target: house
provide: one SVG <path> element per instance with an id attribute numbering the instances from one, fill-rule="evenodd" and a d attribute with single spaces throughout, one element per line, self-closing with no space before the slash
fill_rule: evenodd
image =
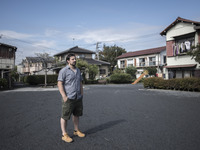
<path id="1" fill-rule="evenodd" d="M 130 66 L 133 66 L 137 68 L 136 78 L 137 78 L 142 74 L 145 69 L 145 68 L 150 67 L 156 67 L 158 72 L 159 76 L 165 76 L 165 74 L 163 72 L 163 67 L 166 63 L 166 47 L 165 46 L 154 48 L 143 50 L 131 52 L 126 53 L 121 55 L 117 57 L 117 64 L 119 69 L 124 69 Z"/>
<path id="2" fill-rule="evenodd" d="M 50 57 L 46 59 L 39 57 L 26 57 L 23 61 L 22 59 L 22 63 L 18 65 L 18 72 L 22 73 L 20 74 L 31 75 L 44 75 L 45 73 L 45 65 L 47 65 L 47 74 L 55 74 L 52 69 L 52 68 L 54 64 L 54 59 Z"/>
<path id="3" fill-rule="evenodd" d="M 15 64 L 15 59 L 16 55 L 17 47 L 10 45 L 2 43 L 0 43 L 0 72 L 1 78 L 7 78 L 8 80 L 9 73 L 13 68 L 14 70 Z"/>
<path id="4" fill-rule="evenodd" d="M 93 54 L 94 56 L 95 52 L 82 48 L 81 48 L 77 46 L 74 47 L 73 47 L 69 49 L 56 54 L 54 56 L 59 63 L 66 64 L 66 58 L 69 53 L 74 53 L 76 56 L 76 58 L 85 60 L 85 61 L 89 63 L 87 64 L 97 65 L 99 70 L 99 72 L 96 77 L 98 79 L 102 77 L 106 77 L 109 73 L 109 69 L 110 63 L 107 62 L 94 59 L 93 58 Z M 58 72 L 61 68 L 62 67 L 60 67 L 57 68 L 57 74 Z M 90 75 L 86 74 L 86 78 L 89 78 L 89 76 Z"/>
<path id="5" fill-rule="evenodd" d="M 190 51 L 192 46 L 196 46 L 200 41 L 200 22 L 190 20 L 179 17 L 160 33 L 161 36 L 166 36 L 166 46 L 167 64 L 164 69 L 166 70 L 166 79 L 175 78 L 196 77 L 200 77 L 200 64 L 199 64 L 193 59 L 191 59 L 191 56 L 187 55 L 187 51 Z"/>

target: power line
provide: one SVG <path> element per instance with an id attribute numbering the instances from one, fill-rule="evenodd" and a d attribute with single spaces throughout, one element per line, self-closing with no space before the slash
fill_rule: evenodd
<path id="1" fill-rule="evenodd" d="M 32 42 L 19 39 L 15 38 L 2 34 L 1 34 L 0 38 L 4 37 L 8 39 L 11 39 L 12 41 L 12 39 L 26 44 L 30 44 L 31 46 L 40 48 L 49 49 L 53 50 L 60 51 L 60 50 L 53 48 L 48 47 L 46 46 L 42 46 L 34 45 L 34 43 Z"/>

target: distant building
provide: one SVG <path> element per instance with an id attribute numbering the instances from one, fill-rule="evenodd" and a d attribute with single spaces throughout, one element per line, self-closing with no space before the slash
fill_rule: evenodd
<path id="1" fill-rule="evenodd" d="M 166 64 L 166 47 L 165 46 L 161 47 L 160 47 L 143 50 L 130 52 L 123 54 L 117 57 L 117 64 L 119 69 L 126 70 L 124 69 L 130 66 L 133 66 L 137 68 L 136 78 L 137 78 L 143 73 L 146 68 L 151 67 L 155 67 L 157 68 L 157 72 L 159 75 L 164 77 L 165 76 L 165 72 L 163 72 L 163 66 L 167 65 Z"/>
<path id="2" fill-rule="evenodd" d="M 186 54 L 189 50 L 190 51 L 192 46 L 196 46 L 200 41 L 200 22 L 190 20 L 179 17 L 160 33 L 162 36 L 166 36 L 166 45 L 167 61 L 167 65 L 165 66 L 166 72 L 166 78 L 168 79 L 175 78 L 196 77 L 200 77 L 200 64 L 193 59 L 191 59 L 192 57 Z"/>
<path id="3" fill-rule="evenodd" d="M 66 63 L 66 58 L 69 53 L 73 53 L 75 54 L 77 59 L 82 59 L 88 62 L 88 64 L 93 64 L 98 66 L 99 72 L 97 76 L 95 77 L 97 78 L 106 77 L 109 73 L 109 71 L 110 63 L 103 61 L 97 60 L 92 58 L 92 55 L 96 53 L 95 52 L 82 48 L 81 48 L 77 46 L 76 46 L 74 47 L 73 47 L 69 49 L 56 54 L 54 56 L 59 63 L 67 64 Z M 62 67 L 58 67 L 57 70 L 57 74 L 61 68 Z M 86 78 L 89 78 L 89 76 L 87 73 Z"/>
<path id="4" fill-rule="evenodd" d="M 47 72 L 48 70 L 47 74 L 56 74 L 53 71 L 53 65 L 55 62 L 53 58 L 44 59 L 40 57 L 26 57 L 23 61 L 22 59 L 22 63 L 18 65 L 18 72 L 22 73 L 20 74 L 31 75 L 44 75 L 45 73 L 45 62 L 47 65 Z"/>
<path id="5" fill-rule="evenodd" d="M 0 72 L 1 78 L 8 78 L 9 74 L 9 73 L 13 68 L 14 70 L 15 64 L 15 59 L 16 55 L 17 47 L 10 45 L 2 43 L 0 43 Z"/>

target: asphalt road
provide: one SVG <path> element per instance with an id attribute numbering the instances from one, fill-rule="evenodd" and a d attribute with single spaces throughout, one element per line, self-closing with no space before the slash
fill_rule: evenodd
<path id="1" fill-rule="evenodd" d="M 0 91 L 0 150 L 130 150 L 200 150 L 200 93 L 179 91 L 157 90 L 152 90 L 144 89 L 141 84 L 135 85 L 88 85 L 84 86 L 84 115 L 80 119 L 80 129 L 87 134 L 85 138 L 79 138 L 73 136 L 73 124 L 71 119 L 68 123 L 68 134 L 74 138 L 74 143 L 66 143 L 61 140 L 61 132 L 59 123 L 61 108 L 61 98 L 57 88 L 25 88 L 9 91 Z"/>

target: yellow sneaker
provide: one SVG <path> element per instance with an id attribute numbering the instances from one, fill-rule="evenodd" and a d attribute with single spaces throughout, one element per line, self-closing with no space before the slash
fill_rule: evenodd
<path id="1" fill-rule="evenodd" d="M 81 137 L 85 137 L 85 134 L 78 130 L 76 131 L 74 131 L 74 135 L 78 135 L 76 136 L 83 138 Z"/>
<path id="2" fill-rule="evenodd" d="M 74 140 L 70 137 L 69 137 L 67 133 L 62 136 L 62 140 L 66 142 L 70 143 Z"/>

